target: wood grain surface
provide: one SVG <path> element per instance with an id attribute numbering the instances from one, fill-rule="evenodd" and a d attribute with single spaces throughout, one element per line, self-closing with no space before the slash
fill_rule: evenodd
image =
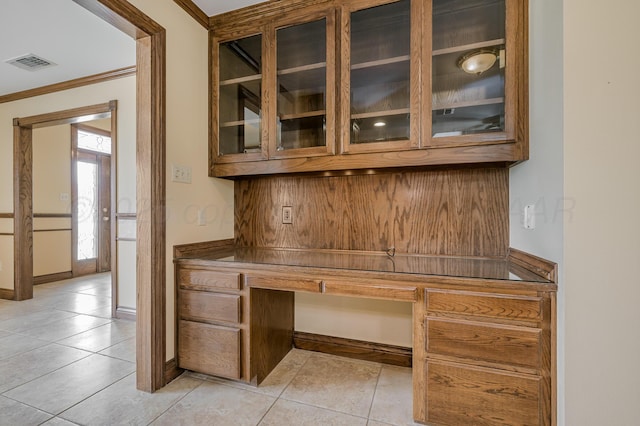
<path id="1" fill-rule="evenodd" d="M 426 349 L 429 355 L 443 355 L 455 357 L 462 360 L 475 360 L 534 368 L 540 368 L 541 364 L 540 356 L 541 336 L 541 329 L 481 323 L 476 322 L 427 317 L 426 322 Z"/>
<path id="2" fill-rule="evenodd" d="M 351 176 L 262 178 L 235 182 L 235 226 L 236 244 L 240 246 L 336 249 L 343 250 L 384 251 L 394 246 L 398 253 L 471 256 L 488 256 L 505 257 L 508 249 L 508 170 L 501 168 L 443 170 Z M 282 224 L 282 206 L 292 206 L 293 224 Z"/>
<path id="3" fill-rule="evenodd" d="M 540 321 L 542 317 L 542 297 L 533 297 L 484 293 L 445 291 L 427 289 L 426 305 L 429 312 L 447 312 L 478 317 L 485 317 L 507 319 L 522 319 Z"/>
<path id="4" fill-rule="evenodd" d="M 545 423 L 541 421 L 540 398 L 540 377 L 503 372 L 471 366 L 427 361 L 426 376 L 428 391 L 426 395 L 427 416 L 426 423 L 456 425 L 540 425 Z"/>
<path id="5" fill-rule="evenodd" d="M 179 321 L 178 367 L 233 379 L 240 379 L 240 329 L 186 321 Z"/>

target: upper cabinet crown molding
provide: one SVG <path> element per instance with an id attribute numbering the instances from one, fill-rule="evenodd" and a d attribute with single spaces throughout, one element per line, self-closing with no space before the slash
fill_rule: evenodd
<path id="1" fill-rule="evenodd" d="M 273 174 L 472 164 L 513 164 L 528 159 L 528 4 L 526 0 L 277 0 L 210 17 L 210 176 L 233 177 Z M 487 69 L 474 71 L 468 67 L 485 65 Z"/>

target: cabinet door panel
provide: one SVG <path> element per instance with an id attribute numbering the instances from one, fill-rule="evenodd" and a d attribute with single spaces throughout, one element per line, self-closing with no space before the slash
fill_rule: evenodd
<path id="1" fill-rule="evenodd" d="M 484 293 L 447 291 L 441 291 L 428 289 L 426 295 L 426 307 L 429 312 L 438 312 L 459 314 L 500 319 L 517 319 L 537 321 L 542 320 L 542 299 L 538 297 L 531 297 Z"/>
<path id="2" fill-rule="evenodd" d="M 349 109 L 344 121 L 349 127 L 343 130 L 344 152 L 357 152 L 403 150 L 417 145 L 415 122 L 412 116 L 416 111 L 414 102 L 417 98 L 416 67 L 417 56 L 413 56 L 414 49 L 419 49 L 419 37 L 412 36 L 419 33 L 415 27 L 416 21 L 412 19 L 412 9 L 414 5 L 411 0 L 401 0 L 363 9 L 350 11 L 342 17 L 349 20 L 348 30 L 342 43 L 348 47 L 348 57 L 343 68 L 342 79 L 349 91 Z"/>
<path id="3" fill-rule="evenodd" d="M 202 289 L 220 289 L 241 290 L 240 273 L 232 273 L 218 272 L 207 270 L 202 270 L 180 269 L 178 272 L 178 282 L 181 288 Z"/>
<path id="4" fill-rule="evenodd" d="M 235 295 L 197 291 L 179 290 L 179 300 L 178 311 L 181 318 L 208 321 L 222 321 L 239 323 L 241 321 L 240 312 L 240 304 L 241 296 Z"/>
<path id="5" fill-rule="evenodd" d="M 285 158 L 315 156 L 334 154 L 335 140 L 335 11 L 324 11 L 324 18 L 303 22 L 297 21 L 277 23 L 275 30 L 275 66 L 269 66 L 276 71 L 269 75 L 271 84 L 275 89 L 274 106 L 276 114 L 272 119 L 269 158 Z"/>
<path id="6" fill-rule="evenodd" d="M 179 321 L 178 355 L 179 359 L 179 367 L 207 374 L 235 379 L 239 379 L 241 375 L 240 366 L 240 330 L 238 329 L 185 321 Z"/>
<path id="7" fill-rule="evenodd" d="M 465 321 L 448 320 L 436 318 L 426 318 L 426 351 L 430 353 L 457 357 L 472 360 L 535 368 L 540 368 L 541 364 L 540 356 L 541 334 L 541 329 L 521 327 L 516 327 Z"/>
<path id="8" fill-rule="evenodd" d="M 541 379 L 536 376 L 528 376 L 457 364 L 443 363 L 427 360 L 426 371 L 426 391 L 427 423 L 458 425 L 538 425 L 549 424 L 548 419 L 541 419 Z"/>
<path id="9" fill-rule="evenodd" d="M 214 161 L 218 163 L 264 159 L 262 151 L 263 80 L 262 35 L 258 34 L 242 38 L 225 41 L 213 40 L 212 62 L 215 66 L 212 81 L 212 140 Z"/>

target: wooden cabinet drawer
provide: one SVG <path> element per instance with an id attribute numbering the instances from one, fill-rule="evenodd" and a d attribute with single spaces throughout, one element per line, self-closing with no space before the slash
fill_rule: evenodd
<path id="1" fill-rule="evenodd" d="M 241 290 L 241 277 L 239 273 L 225 272 L 221 272 L 206 270 L 179 269 L 178 274 L 178 282 L 181 288 L 203 289 L 205 290 L 210 288 L 217 289 Z"/>
<path id="2" fill-rule="evenodd" d="M 324 294 L 375 298 L 402 301 L 415 301 L 417 298 L 417 291 L 416 287 L 410 286 L 400 286 L 373 284 L 355 285 L 348 282 L 332 281 L 326 281 L 324 287 Z"/>
<path id="3" fill-rule="evenodd" d="M 271 277 L 257 276 L 248 276 L 246 279 L 248 287 L 289 291 L 301 291 L 319 293 L 322 291 L 322 280 L 300 279 L 283 279 Z"/>
<path id="4" fill-rule="evenodd" d="M 179 290 L 178 301 L 178 312 L 181 318 L 196 320 L 211 321 L 222 321 L 239 323 L 241 320 L 241 312 L 240 295 L 184 290 Z"/>
<path id="5" fill-rule="evenodd" d="M 543 412 L 541 405 L 542 391 L 542 379 L 536 376 L 529 376 L 489 369 L 428 360 L 426 367 L 426 379 L 427 385 L 426 400 L 427 414 L 426 423 L 461 425 L 548 425 L 550 421 L 541 417 Z"/>
<path id="6" fill-rule="evenodd" d="M 542 320 L 542 298 L 538 297 L 523 296 L 457 291 L 445 291 L 426 289 L 426 308 L 428 312 L 442 312 L 503 319 L 517 319 L 537 321 Z"/>
<path id="7" fill-rule="evenodd" d="M 241 375 L 240 366 L 240 329 L 186 321 L 179 321 L 179 336 L 178 349 L 179 367 L 198 372 L 235 379 L 239 379 Z"/>
<path id="8" fill-rule="evenodd" d="M 541 368 L 541 329 L 495 324 L 427 317 L 425 326 L 426 332 L 426 350 L 428 354 L 436 354 L 467 359 L 534 368 Z"/>

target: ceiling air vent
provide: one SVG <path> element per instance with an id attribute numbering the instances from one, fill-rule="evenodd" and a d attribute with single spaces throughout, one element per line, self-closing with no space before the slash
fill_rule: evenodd
<path id="1" fill-rule="evenodd" d="M 6 62 L 19 68 L 24 69 L 30 71 L 34 71 L 42 69 L 48 67 L 56 65 L 56 64 L 52 62 L 33 54 L 28 54 L 19 57 L 7 60 Z"/>

